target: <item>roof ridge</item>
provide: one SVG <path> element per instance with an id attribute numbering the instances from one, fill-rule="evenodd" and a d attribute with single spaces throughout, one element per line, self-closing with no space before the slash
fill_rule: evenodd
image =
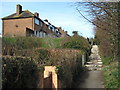
<path id="1" fill-rule="evenodd" d="M 12 18 L 26 17 L 24 16 L 22 16 L 26 14 L 30 16 L 26 16 L 27 17 L 31 16 L 35 16 L 33 13 L 28 10 L 23 10 L 25 11 L 22 11 L 18 16 L 17 13 L 14 13 L 8 16 L 1 18 L 4 19 L 11 19 L 9 18 L 14 19 Z"/>
<path id="2" fill-rule="evenodd" d="M 28 10 L 24 10 L 24 12 L 28 12 L 30 14 L 34 16 L 34 14 Z"/>
<path id="3" fill-rule="evenodd" d="M 17 13 L 12 13 L 14 14 L 11 14 L 2 18 L 3 19 L 15 14 Z"/>
<path id="4" fill-rule="evenodd" d="M 16 13 L 16 15 L 12 17 L 16 17 L 14 18 L 19 17 L 23 14 L 21 12 L 18 16 Z"/>

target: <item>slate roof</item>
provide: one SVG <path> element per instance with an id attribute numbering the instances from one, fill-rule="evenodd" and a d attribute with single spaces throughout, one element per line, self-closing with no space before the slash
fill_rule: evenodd
<path id="1" fill-rule="evenodd" d="M 29 11 L 27 10 L 24 11 L 22 11 L 22 13 L 18 15 L 16 14 L 18 13 L 15 13 L 11 15 L 7 16 L 1 19 L 12 19 L 21 18 L 34 17 L 35 15 Z"/>

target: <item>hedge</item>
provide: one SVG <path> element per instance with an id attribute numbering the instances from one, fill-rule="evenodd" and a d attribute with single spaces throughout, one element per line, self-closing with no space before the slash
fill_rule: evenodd
<path id="1" fill-rule="evenodd" d="M 43 72 L 43 68 L 39 68 L 41 67 L 38 68 L 38 65 L 35 62 L 35 61 L 30 58 L 26 57 L 14 57 L 6 56 L 4 57 L 3 55 L 2 60 L 2 85 L 3 89 L 6 88 L 37 88 L 37 84 L 39 81 L 38 82 L 39 75 L 38 77 L 39 73 L 39 72 Z"/>
<path id="2" fill-rule="evenodd" d="M 37 50 L 33 50 L 31 53 L 27 53 L 28 55 L 32 57 L 12 56 L 4 56 L 3 59 L 3 88 L 7 87 L 10 88 L 34 88 L 38 87 L 36 86 L 38 82 L 38 72 L 42 72 L 43 68 L 41 68 L 48 65 L 52 65 L 57 67 L 56 72 L 58 75 L 58 77 L 62 84 L 62 88 L 71 87 L 72 85 L 72 84 L 79 74 L 82 69 L 81 60 L 81 55 L 80 50 L 64 49 L 35 49 Z"/>

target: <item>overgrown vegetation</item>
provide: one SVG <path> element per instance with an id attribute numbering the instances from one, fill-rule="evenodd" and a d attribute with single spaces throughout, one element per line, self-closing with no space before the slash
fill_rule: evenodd
<path id="1" fill-rule="evenodd" d="M 8 48 L 15 47 L 13 48 L 21 50 L 25 49 L 29 49 L 32 48 L 30 49 L 40 47 L 42 46 L 42 40 L 40 38 L 28 37 L 3 37 L 2 40 L 2 45 L 4 49 L 4 47 Z"/>
<path id="2" fill-rule="evenodd" d="M 120 48 L 119 49 L 120 43 L 120 38 L 119 36 L 120 32 L 119 23 L 118 25 L 120 14 L 120 2 L 95 2 L 89 1 L 91 2 L 82 3 L 78 2 L 77 5 L 77 10 L 84 18 L 95 26 L 94 29 L 96 33 L 96 36 L 94 40 L 94 43 L 99 45 L 100 55 L 101 55 L 104 66 L 103 69 L 104 70 L 105 82 L 106 82 L 105 85 L 107 88 L 120 88 L 119 81 L 120 79 L 118 78 L 120 71 L 118 64 L 117 64 L 120 58 L 120 52 L 119 54 Z M 86 8 L 85 10 L 89 15 L 90 16 L 89 19 L 82 14 L 81 11 L 81 10 L 84 6 Z"/>
<path id="3" fill-rule="evenodd" d="M 3 53 L 7 53 L 5 54 L 10 55 L 11 51 L 12 52 L 14 53 L 15 51 L 28 49 L 39 48 L 63 48 L 78 49 L 84 52 L 89 52 L 90 50 L 90 46 L 87 40 L 87 39 L 84 38 L 80 36 L 76 35 L 72 37 L 60 38 L 42 38 L 26 37 L 14 37 L 16 38 L 10 37 L 3 37 L 2 39 Z"/>
<path id="4" fill-rule="evenodd" d="M 7 56 L 9 57 L 3 57 L 2 60 L 3 65 L 2 70 L 2 85 L 3 89 L 6 88 L 37 88 L 37 84 L 39 81 L 39 76 L 40 78 L 39 74 L 41 72 L 42 74 L 43 70 L 42 68 L 38 68 L 38 66 L 35 62 L 35 61 L 30 58 L 20 57 L 13 57 Z"/>
<path id="5" fill-rule="evenodd" d="M 62 43 L 63 43 L 62 46 L 64 48 L 69 48 L 78 49 L 83 51 L 86 52 L 90 51 L 90 46 L 87 40 L 84 38 L 77 35 L 75 35 L 75 36 L 67 38 L 64 39 Z"/>
<path id="6" fill-rule="evenodd" d="M 105 76 L 104 80 L 105 78 L 105 84 L 106 88 L 119 88 L 119 84 L 120 86 L 119 81 L 119 77 L 120 73 L 119 69 L 120 67 L 118 66 L 118 62 L 113 62 L 111 63 L 106 65 L 105 64 L 103 69 L 104 73 L 104 78 Z M 104 59 L 103 58 L 103 60 L 104 60 Z"/>
<path id="7" fill-rule="evenodd" d="M 88 41 L 84 38 L 79 36 L 72 36 L 74 37 L 58 38 L 43 38 L 25 37 L 18 37 L 14 38 L 10 37 L 3 37 L 3 56 L 4 54 L 3 61 L 3 65 L 5 65 L 3 69 L 3 86 L 6 87 L 10 88 L 15 87 L 24 87 L 29 88 L 33 87 L 36 88 L 39 81 L 37 81 L 38 77 L 38 72 L 40 72 L 39 69 L 43 68 L 43 67 L 48 65 L 52 65 L 57 67 L 56 72 L 62 84 L 61 85 L 62 89 L 63 88 L 71 87 L 79 74 L 82 70 L 81 57 L 82 54 L 85 54 L 89 52 L 86 52 L 90 50 Z M 13 80 L 14 83 L 8 83 Z M 20 73 L 19 75 L 18 77 L 18 73 Z M 66 44 L 70 43 L 69 44 L 69 45 Z M 10 77 L 7 76 L 10 75 Z M 34 82 L 31 81 L 34 80 Z M 28 42 L 27 40 L 28 38 Z"/>
<path id="8" fill-rule="evenodd" d="M 57 66 L 56 72 L 58 75 L 60 82 L 61 80 L 62 86 L 63 88 L 70 87 L 71 87 L 72 83 L 74 83 L 74 80 L 77 79 L 78 74 L 82 71 L 81 60 L 81 54 L 79 50 L 55 49 L 38 49 L 34 50 L 29 53 L 26 52 L 26 56 L 30 55 L 28 56 L 30 57 L 23 57 L 19 55 L 20 56 L 11 56 L 13 57 L 7 56 L 3 57 L 3 88 L 37 88 L 38 83 L 39 83 L 38 79 L 39 75 L 38 74 L 42 69 L 45 66 L 50 65 Z"/>

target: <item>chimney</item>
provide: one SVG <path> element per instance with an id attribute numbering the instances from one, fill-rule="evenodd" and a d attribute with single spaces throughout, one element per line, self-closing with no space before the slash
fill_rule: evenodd
<path id="1" fill-rule="evenodd" d="M 44 21 L 48 22 L 48 20 L 46 18 Z"/>
<path id="2" fill-rule="evenodd" d="M 34 15 L 39 18 L 39 13 L 35 12 Z"/>
<path id="3" fill-rule="evenodd" d="M 65 31 L 66 34 L 69 32 Z"/>
<path id="4" fill-rule="evenodd" d="M 62 27 L 59 27 L 59 29 L 62 29 Z M 63 29 L 63 31 L 64 31 L 64 30 Z"/>
<path id="5" fill-rule="evenodd" d="M 22 12 L 22 7 L 19 3 L 16 7 L 16 11 L 17 15 L 21 14 Z"/>

